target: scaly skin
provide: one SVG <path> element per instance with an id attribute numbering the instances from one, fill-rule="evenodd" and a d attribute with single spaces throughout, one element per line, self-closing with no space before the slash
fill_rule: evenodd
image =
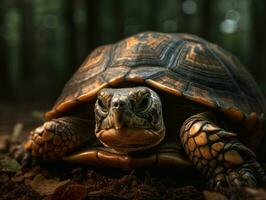
<path id="1" fill-rule="evenodd" d="M 141 167 L 141 160 L 123 158 L 129 156 L 131 152 L 136 150 L 141 151 L 155 146 L 162 141 L 165 135 L 165 128 L 162 115 L 162 108 L 159 96 L 155 92 L 148 88 L 144 87 L 134 87 L 136 88 L 104 89 L 99 92 L 95 107 L 95 120 L 89 120 L 90 116 L 72 116 L 53 119 L 31 132 L 30 139 L 23 147 L 34 156 L 45 159 L 54 160 L 60 159 L 71 160 L 77 163 L 85 163 L 89 160 L 91 164 L 104 163 L 103 161 L 111 162 L 110 166 L 118 166 L 120 162 L 126 162 L 125 166 L 136 166 Z M 260 165 L 256 162 L 254 153 L 237 140 L 237 134 L 226 131 L 219 127 L 214 120 L 216 115 L 211 113 L 200 113 L 189 118 L 184 122 L 180 132 L 181 142 L 189 158 L 195 166 L 198 169 L 206 176 L 210 187 L 218 190 L 222 187 L 256 186 L 260 181 L 265 179 L 265 175 L 263 170 Z M 95 142 L 96 140 L 102 142 L 102 148 L 108 149 L 106 156 L 103 149 L 94 149 L 83 149 L 82 154 L 77 153 L 76 148 L 86 145 L 87 148 L 91 148 L 89 141 Z M 153 160 L 149 158 L 145 160 L 147 166 L 152 165 Z M 71 159 L 66 156 L 68 153 L 72 153 Z M 95 124 L 95 134 L 93 134 L 94 122 Z M 169 154 L 165 156 L 169 159 Z M 113 155 L 114 159 L 110 159 Z M 162 160 L 165 160 L 162 155 Z"/>
<path id="2" fill-rule="evenodd" d="M 45 122 L 43 125 L 30 132 L 30 136 L 28 141 L 24 145 L 25 150 L 29 152 L 34 156 L 44 159 L 54 160 L 61 159 L 64 155 L 89 142 L 89 141 L 94 135 L 92 127 L 90 121 L 88 120 L 73 116 L 71 117 L 64 117 Z"/>
<path id="3" fill-rule="evenodd" d="M 255 159 L 255 153 L 237 140 L 237 135 L 226 131 L 219 127 L 214 123 L 215 115 L 208 113 L 201 113 L 191 117 L 185 121 L 181 129 L 181 141 L 186 153 L 195 166 L 206 176 L 210 187 L 218 190 L 222 187 L 231 187 L 256 186 L 261 181 L 265 181 L 265 175 L 263 170 L 259 164 Z"/>

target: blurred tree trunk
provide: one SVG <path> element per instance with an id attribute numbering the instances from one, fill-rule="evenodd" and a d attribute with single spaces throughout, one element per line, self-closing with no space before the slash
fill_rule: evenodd
<path id="1" fill-rule="evenodd" d="M 88 20 L 87 31 L 88 36 L 89 40 L 89 52 L 96 47 L 100 45 L 100 26 L 99 22 L 100 8 L 100 4 L 101 0 L 88 0 L 87 3 Z M 116 1 L 112 2 L 113 3 Z"/>
<path id="2" fill-rule="evenodd" d="M 22 68 L 21 73 L 22 81 L 25 82 L 32 82 L 32 80 L 35 76 L 34 62 L 35 60 L 35 39 L 33 19 L 33 8 L 32 1 L 28 0 L 21 0 L 17 1 L 19 7 L 21 18 L 21 70 Z"/>
<path id="3" fill-rule="evenodd" d="M 250 70 L 254 76 L 258 78 L 260 80 L 265 80 L 266 66 L 266 28 L 265 24 L 266 16 L 266 1 L 264 0 L 259 0 L 257 1 L 251 2 L 252 16 L 252 20 L 253 28 L 252 26 L 253 34 L 253 49 L 252 53 L 253 53 L 252 57 L 253 59 L 251 64 L 252 66 Z"/>
<path id="4" fill-rule="evenodd" d="M 192 17 L 191 15 L 184 12 L 182 8 L 183 5 L 186 0 L 178 0 L 177 8 L 178 12 L 177 14 L 178 16 L 178 27 L 179 25 L 178 30 L 179 32 L 190 33 L 191 31 L 190 32 Z"/>
<path id="5" fill-rule="evenodd" d="M 77 34 L 76 33 L 76 29 L 74 20 L 75 0 L 67 0 L 65 1 L 64 2 L 64 11 L 65 27 L 68 35 L 67 36 L 67 53 L 68 65 L 67 67 L 68 75 L 71 75 L 75 70 L 78 66 L 77 56 L 77 46 L 76 38 Z"/>
<path id="6" fill-rule="evenodd" d="M 148 26 L 149 30 L 154 31 L 158 30 L 157 29 L 157 12 L 159 7 L 159 3 L 158 0 L 152 0 L 151 2 L 150 0 L 150 4 L 149 8 L 150 7 L 149 11 L 150 11 L 149 19 L 148 24 L 149 22 Z"/>
<path id="7" fill-rule="evenodd" d="M 8 49 L 7 48 L 6 42 L 4 38 L 4 29 L 3 31 L 4 23 L 4 19 L 5 11 L 3 3 L 4 2 L 0 2 L 0 80 L 1 90 L 1 94 L 0 96 L 4 95 L 3 98 L 10 97 L 11 93 L 11 82 L 9 78 L 8 67 L 7 60 L 8 62 L 7 53 Z"/>
<path id="8" fill-rule="evenodd" d="M 212 22 L 213 17 L 211 11 L 213 8 L 212 4 L 212 0 L 203 0 L 200 7 L 201 8 L 202 16 L 200 29 L 199 34 L 201 37 L 206 39 L 209 40 L 211 39 L 211 34 L 212 26 L 213 20 Z"/>
<path id="9" fill-rule="evenodd" d="M 124 21 L 125 17 L 124 12 L 124 1 L 122 0 L 116 0 L 112 2 L 111 3 L 111 10 L 115 26 L 114 30 L 114 39 L 117 40 L 122 39 L 124 36 Z"/>
<path id="10" fill-rule="evenodd" d="M 265 27 L 266 14 L 265 9 L 266 11 L 266 1 L 264 0 L 256 0 L 258 1 L 253 1 L 251 2 L 252 22 L 253 27 L 250 29 L 253 30 L 253 36 L 251 39 L 253 43 L 252 51 L 252 58 L 250 66 L 250 71 L 254 76 L 258 82 L 262 85 L 263 81 L 265 85 L 266 63 L 266 25 Z M 265 158 L 264 159 L 265 162 L 266 150 L 266 145 L 265 147 L 266 140 L 266 136 L 264 133 L 264 136 L 256 150 L 257 154 L 258 154 L 257 157 L 261 158 Z M 262 88 L 264 92 L 264 97 L 266 94 L 266 89 Z M 266 126 L 266 123 L 263 123 L 264 127 L 263 132 Z"/>

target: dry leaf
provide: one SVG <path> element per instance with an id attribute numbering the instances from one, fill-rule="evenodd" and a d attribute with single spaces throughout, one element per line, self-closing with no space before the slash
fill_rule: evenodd
<path id="1" fill-rule="evenodd" d="M 43 176 L 44 175 L 38 174 L 39 175 L 35 176 L 31 183 L 31 185 L 32 189 L 42 195 L 51 195 L 55 192 L 57 188 L 66 184 L 70 181 L 69 179 L 62 181 L 57 180 L 59 179 L 48 179 Z"/>
<path id="2" fill-rule="evenodd" d="M 34 171 L 30 171 L 28 172 L 24 174 L 23 173 L 24 178 L 33 178 L 31 177 L 35 176 L 36 173 L 32 172 Z"/>
<path id="3" fill-rule="evenodd" d="M 7 150 L 8 146 L 8 140 L 9 136 L 7 135 L 0 135 L 0 151 L 2 151 Z"/>
<path id="4" fill-rule="evenodd" d="M 0 183 L 6 183 L 8 181 L 9 181 L 10 178 L 9 177 L 7 174 L 1 174 L 0 172 Z M 2 184 L 0 184 L 0 185 L 1 185 Z"/>
<path id="5" fill-rule="evenodd" d="M 24 126 L 23 123 L 18 123 L 14 125 L 12 134 L 11 139 L 12 142 L 14 142 L 18 141 L 18 138 L 22 135 Z"/>
<path id="6" fill-rule="evenodd" d="M 206 199 L 207 200 L 228 200 L 228 198 L 220 193 L 216 192 L 208 191 L 203 191 L 204 196 Z"/>
<path id="7" fill-rule="evenodd" d="M 14 176 L 10 179 L 14 182 L 22 182 L 24 180 L 24 176 L 22 175 L 18 175 L 20 176 Z"/>
<path id="8" fill-rule="evenodd" d="M 11 179 L 13 182 L 21 182 L 28 178 L 28 179 L 33 177 L 34 175 L 35 177 L 35 173 L 31 171 L 29 172 L 28 172 L 24 174 L 20 173 L 20 172 L 13 176 Z"/>
<path id="9" fill-rule="evenodd" d="M 16 160 L 8 158 L 4 158 L 0 160 L 0 168 L 2 168 L 2 171 L 17 172 L 22 168 L 22 167 Z"/>
<path id="10" fill-rule="evenodd" d="M 266 191 L 262 189 L 249 188 L 245 188 L 245 191 L 249 193 L 252 197 L 252 199 L 257 200 L 266 200 Z"/>
<path id="11" fill-rule="evenodd" d="M 84 199 L 84 197 L 86 193 L 86 187 L 82 185 L 76 184 L 68 184 L 70 185 L 65 185 L 58 188 L 55 192 L 50 199 L 53 200 L 70 200 L 74 199 L 76 200 L 80 200 Z"/>
<path id="12" fill-rule="evenodd" d="M 31 186 L 31 184 L 32 180 L 28 179 L 25 179 L 24 182 L 26 186 Z"/>

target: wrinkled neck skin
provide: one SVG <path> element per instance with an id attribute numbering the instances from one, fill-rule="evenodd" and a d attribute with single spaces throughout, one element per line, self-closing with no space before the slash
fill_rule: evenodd
<path id="1" fill-rule="evenodd" d="M 162 114 L 162 107 L 160 97 L 152 90 L 146 87 L 134 87 L 132 88 L 118 88 L 120 89 L 108 88 L 102 89 L 98 94 L 95 106 L 95 125 L 96 123 L 95 132 L 96 136 L 103 145 L 114 150 L 118 153 L 125 154 L 132 152 L 151 148 L 161 143 L 165 136 L 165 127 Z"/>

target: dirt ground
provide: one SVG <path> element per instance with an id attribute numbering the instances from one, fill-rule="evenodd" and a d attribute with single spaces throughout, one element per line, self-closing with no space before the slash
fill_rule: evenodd
<path id="1" fill-rule="evenodd" d="M 15 145 L 20 143 L 25 137 L 28 131 L 43 121 L 42 116 L 43 112 L 49 108 L 49 104 L 39 104 L 33 105 L 14 105 L 4 104 L 0 105 L 0 199 L 21 199 L 25 200 L 36 199 L 54 200 L 69 199 L 79 200 L 80 199 L 133 199 L 137 200 L 152 199 L 156 200 L 173 199 L 184 200 L 191 199 L 196 200 L 205 199 L 210 200 L 214 199 L 221 200 L 254 199 L 259 200 L 266 199 L 266 191 L 261 188 L 256 188 L 228 189 L 221 193 L 208 190 L 204 179 L 200 174 L 189 171 L 165 170 L 155 169 L 124 171 L 116 169 L 108 168 L 88 167 L 71 165 L 64 163 L 47 163 L 33 162 L 32 166 L 23 167 L 11 157 L 9 153 L 11 148 Z"/>

